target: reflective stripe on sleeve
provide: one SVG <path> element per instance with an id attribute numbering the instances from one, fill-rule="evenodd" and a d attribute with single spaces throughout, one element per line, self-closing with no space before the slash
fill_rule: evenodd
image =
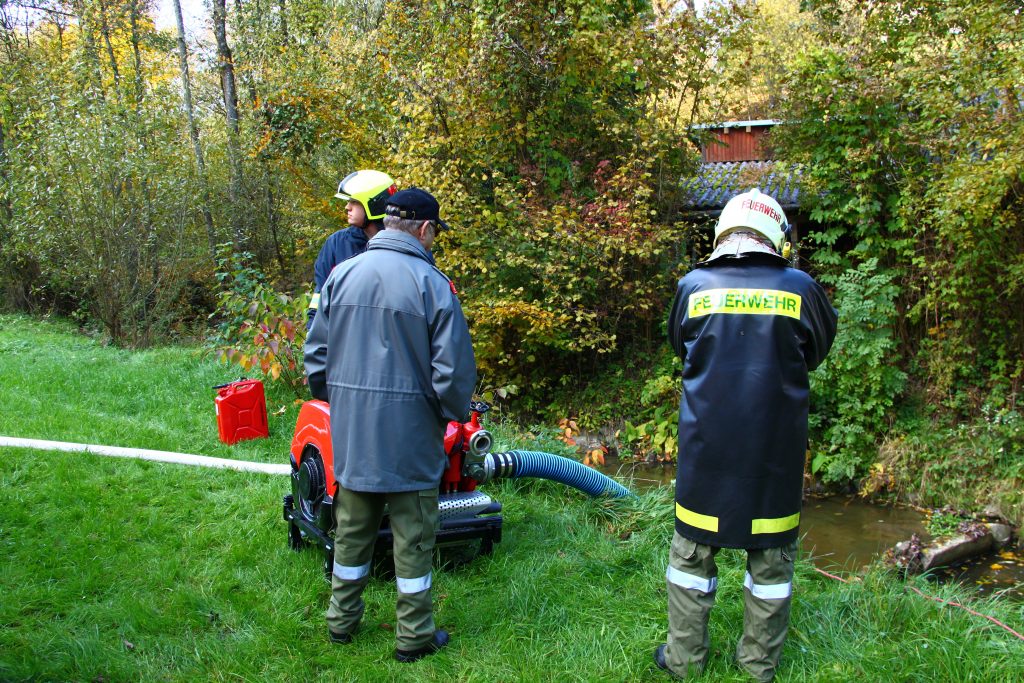
<path id="1" fill-rule="evenodd" d="M 693 527 L 713 532 L 718 532 L 719 526 L 719 520 L 717 517 L 700 514 L 687 509 L 676 503 L 676 515 L 679 520 Z"/>
<path id="2" fill-rule="evenodd" d="M 678 570 L 671 566 L 667 566 L 666 579 L 673 584 L 686 589 L 696 590 L 706 593 L 714 592 L 717 588 L 717 576 L 707 579 Z"/>
<path id="3" fill-rule="evenodd" d="M 432 583 L 432 572 L 426 575 L 418 578 L 407 579 L 407 578 L 396 577 L 397 590 L 404 594 L 412 594 L 421 592 L 430 588 Z"/>
<path id="4" fill-rule="evenodd" d="M 755 584 L 749 572 L 747 572 L 744 581 L 744 587 L 748 589 L 754 597 L 766 600 L 777 600 L 789 598 L 792 593 L 792 582 L 777 584 Z"/>
<path id="5" fill-rule="evenodd" d="M 316 292 L 311 296 L 309 305 L 308 306 L 309 309 L 318 310 L 319 306 L 320 298 L 320 293 Z"/>
<path id="6" fill-rule="evenodd" d="M 762 534 L 779 533 L 791 530 L 799 526 L 800 516 L 800 512 L 795 513 L 795 514 L 779 518 L 752 519 L 751 534 Z"/>
<path id="7" fill-rule="evenodd" d="M 341 580 L 348 581 L 356 581 L 368 575 L 370 570 L 371 564 L 370 562 L 360 566 L 344 566 L 334 561 L 333 568 L 333 574 Z"/>

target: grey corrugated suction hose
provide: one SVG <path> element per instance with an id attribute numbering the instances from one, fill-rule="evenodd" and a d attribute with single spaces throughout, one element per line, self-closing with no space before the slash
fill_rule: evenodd
<path id="1" fill-rule="evenodd" d="M 494 478 L 505 477 L 510 478 L 533 477 L 555 481 L 582 491 L 592 496 L 608 496 L 614 498 L 630 497 L 634 495 L 631 491 L 611 478 L 575 460 L 545 452 L 512 450 L 507 452 L 488 454 L 493 460 Z"/>

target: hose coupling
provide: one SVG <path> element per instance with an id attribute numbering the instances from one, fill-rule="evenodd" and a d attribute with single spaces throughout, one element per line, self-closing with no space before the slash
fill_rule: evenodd
<path id="1" fill-rule="evenodd" d="M 487 430 L 480 429 L 469 437 L 468 450 L 464 459 L 463 474 L 482 484 L 493 477 L 493 462 L 489 457 L 489 451 L 493 444 L 493 438 Z"/>
<path id="2" fill-rule="evenodd" d="M 493 439 L 491 434 L 487 430 L 481 429 L 472 434 L 469 440 L 469 456 L 474 457 L 482 456 L 490 451 L 493 445 Z"/>

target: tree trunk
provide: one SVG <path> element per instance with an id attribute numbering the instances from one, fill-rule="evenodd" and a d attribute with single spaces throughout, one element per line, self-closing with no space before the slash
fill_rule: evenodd
<path id="1" fill-rule="evenodd" d="M 159 238 L 153 217 L 154 213 L 149 178 L 144 175 L 140 180 L 143 204 L 143 212 L 142 221 L 144 237 L 143 244 L 144 256 L 151 275 L 144 296 L 144 307 L 146 316 L 145 335 L 145 342 L 148 346 L 151 324 L 151 312 L 155 307 L 155 301 L 160 288 L 161 271 Z M 140 148 L 147 154 L 147 136 L 142 107 L 145 93 L 145 84 L 140 46 L 139 18 L 141 11 L 140 4 L 142 0 L 130 0 L 129 14 L 130 24 L 130 32 L 134 64 L 133 99 L 135 107 L 137 132 Z"/>
<path id="2" fill-rule="evenodd" d="M 120 102 L 120 75 L 118 63 L 113 49 L 110 34 L 111 31 L 107 16 L 107 8 L 105 2 L 101 1 L 99 4 L 100 8 L 100 30 L 104 41 L 111 67 L 114 82 L 115 96 L 118 102 Z"/>
<path id="3" fill-rule="evenodd" d="M 140 46 L 139 28 L 138 21 L 141 14 L 140 0 L 131 0 L 130 9 L 130 23 L 134 65 L 134 98 L 137 109 L 141 109 L 142 102 L 145 91 L 145 82 L 142 65 Z"/>
<path id="4" fill-rule="evenodd" d="M 197 166 L 202 199 L 201 209 L 205 222 L 212 259 L 216 260 L 216 238 L 211 214 L 209 208 L 209 191 L 207 183 L 205 164 L 199 138 L 199 131 L 195 121 L 192 98 L 183 20 L 180 0 L 173 0 L 178 36 L 177 40 L 180 64 L 183 97 L 190 136 L 192 143 Z"/>
<path id="5" fill-rule="evenodd" d="M 74 9 L 79 21 L 80 33 L 82 38 L 87 65 L 91 67 L 89 76 L 93 79 L 95 91 L 101 100 L 105 100 L 105 93 L 103 83 L 102 69 L 93 28 L 93 22 L 87 14 L 84 0 L 74 0 Z"/>
<path id="6" fill-rule="evenodd" d="M 279 10 L 280 28 L 282 41 L 282 45 L 287 45 L 289 41 L 289 36 L 286 16 L 287 12 L 286 7 L 286 0 L 279 0 Z"/>
<path id="7" fill-rule="evenodd" d="M 267 160 L 261 156 L 258 160 L 263 183 L 264 213 L 271 235 L 276 259 L 281 272 L 285 274 L 286 266 L 281 247 L 278 229 L 280 224 L 280 220 L 276 205 L 273 170 Z M 258 93 L 253 74 L 243 71 L 240 77 L 243 86 L 247 89 L 249 105 L 254 112 L 258 107 Z M 242 8 L 242 0 L 235 0 L 236 13 L 241 16 Z M 282 27 L 284 25 L 284 0 L 280 3 Z M 256 12 L 261 11 L 257 0 L 256 0 Z"/>
<path id="8" fill-rule="evenodd" d="M 0 177 L 4 190 L 2 197 L 2 206 L 3 224 L 6 226 L 13 220 L 13 209 L 10 194 L 10 178 L 8 172 L 8 159 L 6 151 L 3 123 L 0 120 Z M 5 227 L 2 231 L 0 231 L 0 246 L 1 248 L 9 228 Z"/>
<path id="9" fill-rule="evenodd" d="M 270 229 L 275 253 L 280 270 L 284 275 L 286 267 L 281 248 L 278 232 L 278 213 L 276 209 L 276 202 L 273 187 L 273 179 L 271 171 L 265 160 L 262 164 L 264 179 L 264 185 L 265 205 L 268 225 Z"/>
<path id="10" fill-rule="evenodd" d="M 233 64 L 233 58 L 226 37 L 226 0 L 213 0 L 213 16 L 223 97 L 228 127 L 228 151 L 230 168 L 229 195 L 232 228 L 237 252 L 243 251 L 246 245 L 241 213 L 242 168 L 239 138 L 239 124 L 237 92 Z"/>
<path id="11" fill-rule="evenodd" d="M 6 0 L 0 0 L 0 36 L 7 59 L 10 64 L 18 61 L 19 52 L 17 49 L 18 39 L 16 31 L 17 27 L 13 16 L 6 11 Z"/>

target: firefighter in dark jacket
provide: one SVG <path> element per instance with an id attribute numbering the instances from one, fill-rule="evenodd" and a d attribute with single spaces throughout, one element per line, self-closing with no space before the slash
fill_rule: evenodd
<path id="1" fill-rule="evenodd" d="M 433 265 L 430 249 L 436 233 L 442 227 L 435 198 L 413 187 L 390 197 L 382 231 L 369 242 L 366 252 L 337 266 L 323 287 L 321 306 L 305 343 L 305 368 L 313 396 L 329 402 L 336 488 L 333 507 L 336 524 L 332 590 L 327 616 L 330 641 L 349 644 L 364 612 L 362 592 L 368 582 L 374 548 L 386 503 L 394 540 L 394 561 L 398 596 L 395 658 L 410 663 L 447 645 L 449 634 L 434 627 L 431 597 L 432 558 L 438 517 L 438 490 L 446 462 L 443 444 L 444 428 L 450 420 L 465 420 L 476 381 L 476 367 L 467 324 L 451 281 Z"/>
<path id="2" fill-rule="evenodd" d="M 348 175 L 340 183 L 335 198 L 346 200 L 346 210 L 349 226 L 330 235 L 322 246 L 314 265 L 314 290 L 307 312 L 307 331 L 310 327 L 318 309 L 322 287 L 333 269 L 340 263 L 365 251 L 369 240 L 381 230 L 385 207 L 388 200 L 398 189 L 389 175 L 375 170 L 359 170 Z"/>
<path id="3" fill-rule="evenodd" d="M 680 677 L 703 670 L 709 654 L 708 621 L 717 589 L 716 553 L 722 548 L 746 549 L 744 629 L 735 653 L 737 664 L 759 681 L 771 681 L 778 665 L 788 628 L 800 512 L 808 421 L 809 373 L 823 361 L 834 340 L 838 316 L 821 287 L 809 275 L 792 267 L 780 253 L 788 253 L 788 226 L 780 204 L 755 189 L 732 198 L 724 208 L 715 230 L 715 248 L 711 256 L 680 280 L 668 324 L 669 341 L 683 362 L 674 533 L 667 572 L 669 640 L 655 650 L 656 665 Z"/>

